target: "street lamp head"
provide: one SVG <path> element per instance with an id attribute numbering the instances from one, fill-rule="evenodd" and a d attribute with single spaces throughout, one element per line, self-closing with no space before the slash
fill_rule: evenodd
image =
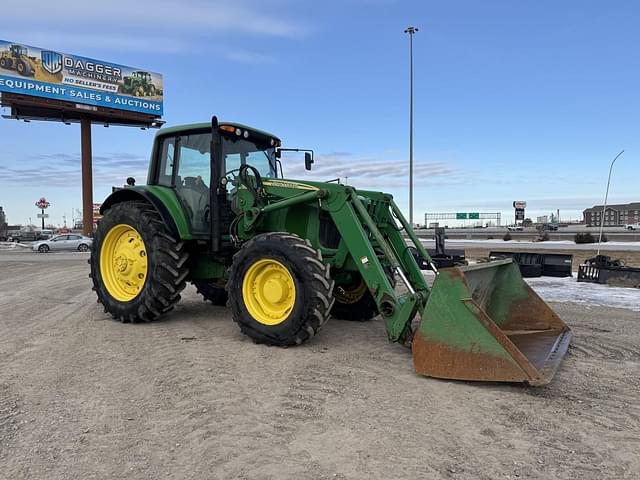
<path id="1" fill-rule="evenodd" d="M 407 27 L 404 31 L 404 33 L 408 33 L 412 35 L 419 31 L 420 30 L 416 27 L 410 26 L 411 27 Z"/>

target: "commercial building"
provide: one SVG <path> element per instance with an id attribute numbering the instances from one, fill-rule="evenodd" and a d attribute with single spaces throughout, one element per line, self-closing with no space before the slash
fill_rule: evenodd
<path id="1" fill-rule="evenodd" d="M 640 201 L 627 204 L 607 205 L 604 215 L 604 226 L 622 226 L 626 224 L 636 224 L 640 223 Z M 603 205 L 597 205 L 583 211 L 584 220 L 585 226 L 600 226 L 601 222 L 601 217 L 603 210 Z"/>

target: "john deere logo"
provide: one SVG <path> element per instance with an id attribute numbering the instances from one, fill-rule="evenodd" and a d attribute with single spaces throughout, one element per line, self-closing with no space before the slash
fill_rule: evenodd
<path id="1" fill-rule="evenodd" d="M 41 53 L 42 65 L 45 70 L 51 74 L 56 74 L 62 71 L 63 65 L 62 61 L 63 59 L 62 55 L 59 53 L 51 51 L 42 51 Z"/>

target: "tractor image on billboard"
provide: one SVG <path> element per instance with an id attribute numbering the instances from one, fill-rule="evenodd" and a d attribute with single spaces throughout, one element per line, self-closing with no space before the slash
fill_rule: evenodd
<path id="1" fill-rule="evenodd" d="M 35 57 L 28 56 L 28 51 L 26 47 L 16 44 L 12 44 L 8 50 L 0 52 L 0 68 L 17 71 L 20 75 L 28 77 L 34 76 L 37 64 Z"/>
<path id="2" fill-rule="evenodd" d="M 152 77 L 150 73 L 145 71 L 134 71 L 131 76 L 124 76 L 123 83 L 119 88 L 119 93 L 127 94 L 139 97 L 146 96 L 162 95 L 162 90 L 155 86 L 152 81 Z"/>

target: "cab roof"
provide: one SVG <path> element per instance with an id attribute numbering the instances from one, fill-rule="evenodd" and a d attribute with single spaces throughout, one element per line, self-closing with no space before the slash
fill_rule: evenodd
<path id="1" fill-rule="evenodd" d="M 198 123 L 181 125 L 162 128 L 156 133 L 156 136 L 179 133 L 194 130 L 202 130 L 211 128 L 211 122 L 207 122 L 205 123 Z M 242 124 L 233 122 L 219 121 L 219 125 L 227 125 L 251 131 L 263 136 L 269 137 L 279 141 L 281 139 L 275 135 L 265 131 L 261 130 Z"/>

